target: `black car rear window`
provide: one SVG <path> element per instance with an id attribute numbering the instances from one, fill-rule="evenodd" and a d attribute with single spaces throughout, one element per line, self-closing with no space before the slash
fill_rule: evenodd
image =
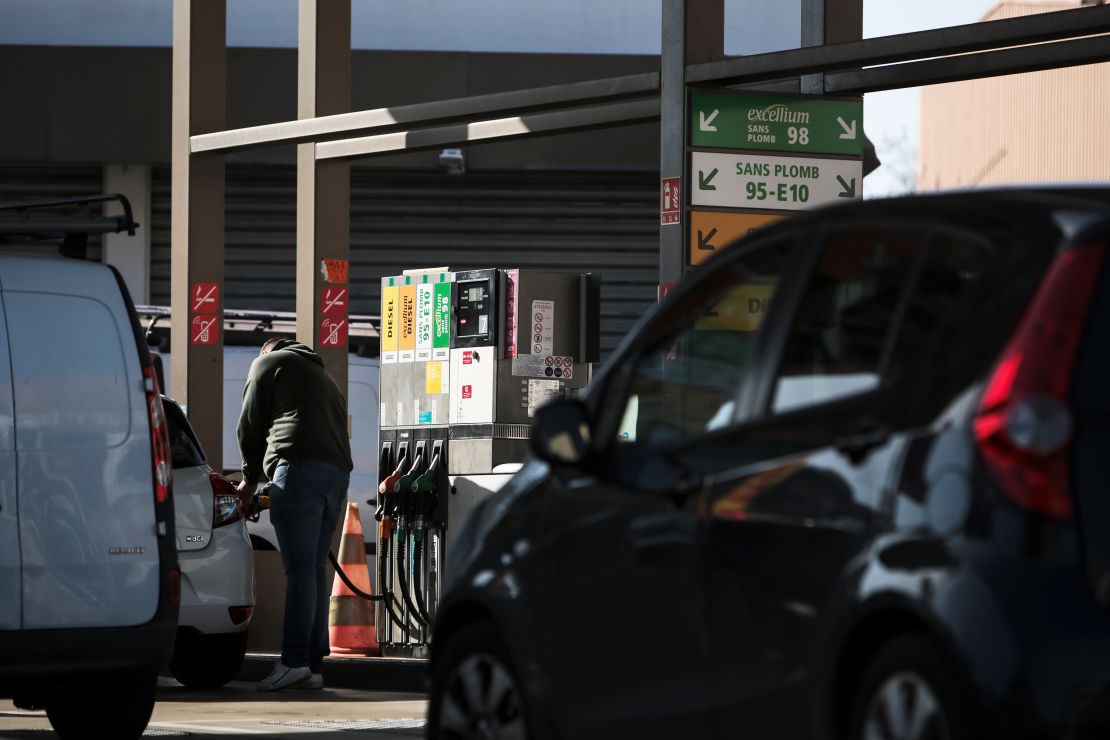
<path id="1" fill-rule="evenodd" d="M 176 403 L 165 401 L 164 405 L 170 439 L 173 469 L 195 467 L 204 464 L 206 460 L 202 449 L 181 409 Z"/>

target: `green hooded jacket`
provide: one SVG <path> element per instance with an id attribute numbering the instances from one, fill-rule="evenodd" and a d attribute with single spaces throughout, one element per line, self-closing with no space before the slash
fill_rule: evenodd
<path id="1" fill-rule="evenodd" d="M 279 464 L 312 461 L 332 463 L 348 473 L 353 469 L 347 423 L 347 403 L 337 384 L 326 370 L 320 357 L 308 347 L 289 339 L 283 339 L 268 353 L 252 361 L 244 391 L 242 409 L 237 429 L 243 475 L 248 482 L 257 482 L 263 475 L 271 481 Z"/>

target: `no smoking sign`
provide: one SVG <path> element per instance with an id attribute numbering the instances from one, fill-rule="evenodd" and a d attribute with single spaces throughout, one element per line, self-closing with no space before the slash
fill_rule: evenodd
<path id="1" fill-rule="evenodd" d="M 348 288 L 344 286 L 329 285 L 324 287 L 321 292 L 321 314 L 325 316 L 346 316 L 348 305 Z"/>
<path id="2" fill-rule="evenodd" d="M 191 307 L 192 313 L 209 315 L 217 312 L 219 300 L 219 284 L 214 282 L 198 282 L 193 284 L 191 295 Z"/>

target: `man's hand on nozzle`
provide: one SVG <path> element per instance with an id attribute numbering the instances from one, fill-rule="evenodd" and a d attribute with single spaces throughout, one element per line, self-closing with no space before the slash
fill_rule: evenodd
<path id="1" fill-rule="evenodd" d="M 258 482 L 249 482 L 245 479 L 238 484 L 236 489 L 242 498 L 249 497 L 254 494 L 258 486 Z"/>

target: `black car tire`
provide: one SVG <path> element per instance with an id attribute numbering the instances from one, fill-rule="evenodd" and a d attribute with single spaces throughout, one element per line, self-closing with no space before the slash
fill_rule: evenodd
<path id="1" fill-rule="evenodd" d="M 494 625 L 483 621 L 466 626 L 449 639 L 433 673 L 428 718 L 429 731 L 427 737 L 431 740 L 457 740 L 488 737 L 511 740 L 525 740 L 534 736 L 519 675 L 512 663 L 508 650 Z M 464 683 L 477 690 L 484 706 L 474 707 L 467 700 Z"/>
<path id="2" fill-rule="evenodd" d="M 132 740 L 141 737 L 151 717 L 155 702 L 156 679 L 152 674 L 131 676 L 91 677 L 79 684 L 66 688 L 46 701 L 47 716 L 55 732 L 61 740 Z"/>
<path id="3" fill-rule="evenodd" d="M 936 645 L 923 636 L 910 634 L 895 638 L 880 648 L 864 671 L 862 680 L 854 693 L 847 740 L 972 740 L 973 736 L 967 708 L 959 688 L 961 684 Z M 911 725 L 918 724 L 919 731 L 913 733 Z M 898 727 L 907 728 L 906 732 L 898 732 Z"/>
<path id="4" fill-rule="evenodd" d="M 178 633 L 169 667 L 171 675 L 184 686 L 193 689 L 209 689 L 221 687 L 235 678 L 241 667 L 247 649 L 247 631 L 221 634 L 203 634 L 191 629 L 181 629 Z"/>

